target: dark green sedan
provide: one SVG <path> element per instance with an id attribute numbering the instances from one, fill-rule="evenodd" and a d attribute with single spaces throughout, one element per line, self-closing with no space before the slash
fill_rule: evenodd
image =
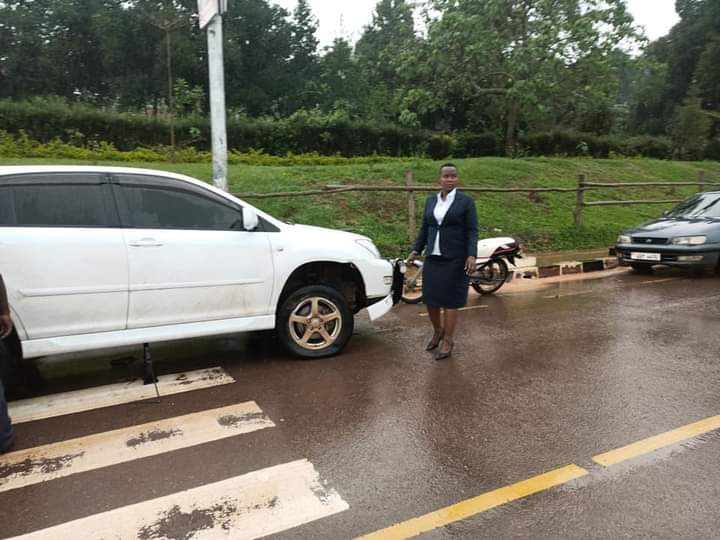
<path id="1" fill-rule="evenodd" d="M 704 274 L 711 274 L 717 272 L 720 255 L 720 191 L 700 193 L 684 201 L 658 219 L 641 225 L 622 233 L 618 237 L 615 249 L 620 265 L 630 266 L 636 271 L 643 273 L 651 273 L 653 265 L 661 265 L 690 268 Z"/>

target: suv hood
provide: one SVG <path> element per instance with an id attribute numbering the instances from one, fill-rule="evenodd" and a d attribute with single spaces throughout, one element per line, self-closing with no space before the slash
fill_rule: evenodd
<path id="1" fill-rule="evenodd" d="M 307 239 L 315 241 L 332 242 L 354 242 L 358 240 L 371 240 L 367 237 L 354 233 L 314 226 L 293 224 L 289 228 L 293 233 L 301 235 Z"/>

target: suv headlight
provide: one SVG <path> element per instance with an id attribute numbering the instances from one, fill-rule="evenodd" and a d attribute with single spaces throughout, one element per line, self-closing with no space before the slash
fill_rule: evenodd
<path id="1" fill-rule="evenodd" d="M 367 239 L 357 239 L 356 243 L 361 246 L 365 249 L 376 258 L 381 258 L 380 252 L 371 240 Z"/>
<path id="2" fill-rule="evenodd" d="M 672 240 L 672 244 L 677 245 L 703 245 L 706 241 L 706 236 L 686 236 L 682 237 L 677 237 Z"/>
<path id="3" fill-rule="evenodd" d="M 617 244 L 630 244 L 631 242 L 631 237 L 628 235 L 619 235 L 617 238 Z"/>

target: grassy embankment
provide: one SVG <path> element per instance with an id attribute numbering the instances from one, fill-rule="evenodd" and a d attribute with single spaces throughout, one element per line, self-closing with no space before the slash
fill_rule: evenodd
<path id="1" fill-rule="evenodd" d="M 573 217 L 575 194 L 541 193 L 475 194 L 482 236 L 512 235 L 520 238 L 530 252 L 608 247 L 612 245 L 618 233 L 623 229 L 659 215 L 672 205 L 643 205 L 585 208 L 583 226 L 575 227 Z M 469 186 L 528 187 L 575 187 L 578 174 L 585 174 L 587 181 L 639 182 L 644 181 L 696 181 L 699 171 L 705 171 L 707 184 L 720 183 L 720 162 L 675 162 L 641 159 L 592 160 L 588 159 L 540 158 L 517 159 L 481 158 L 457 160 L 462 184 Z M 373 238 L 385 256 L 399 256 L 406 253 L 410 244 L 407 232 L 407 199 L 405 193 L 352 193 L 346 194 L 274 199 L 247 199 L 251 203 L 281 219 L 359 232 Z M 439 163 L 420 159 L 389 159 L 380 163 L 304 166 L 264 166 L 230 165 L 229 182 L 233 192 L 303 191 L 331 184 L 404 184 L 404 171 L 412 169 L 419 184 L 434 185 Z M 669 199 L 682 198 L 696 192 L 697 188 L 668 186 L 642 189 L 613 189 L 586 192 L 586 200 L 636 199 Z M 132 163 L 104 162 L 108 165 L 134 166 L 174 171 L 210 181 L 212 175 L 209 163 Z M 25 159 L 0 159 L 0 164 L 79 163 L 67 160 Z M 418 194 L 417 199 L 420 211 L 426 195 Z"/>

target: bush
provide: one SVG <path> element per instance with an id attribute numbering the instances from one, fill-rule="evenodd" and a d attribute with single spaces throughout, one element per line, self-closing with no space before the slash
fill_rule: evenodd
<path id="1" fill-rule="evenodd" d="M 618 145 L 619 152 L 623 155 L 630 157 L 642 157 L 660 159 L 672 159 L 672 154 L 673 146 L 670 140 L 664 137 L 638 136 L 627 139 Z"/>
<path id="2" fill-rule="evenodd" d="M 280 120 L 232 118 L 227 121 L 228 147 L 243 152 L 258 148 L 273 155 L 300 154 L 316 152 L 322 155 L 351 157 L 376 153 L 391 156 L 412 156 L 427 145 L 431 133 L 394 126 L 354 121 L 339 113 L 327 115 L 317 111 L 299 111 L 289 118 Z M 37 98 L 26 102 L 0 101 L 0 128 L 14 134 L 24 131 L 31 139 L 44 143 L 56 140 L 78 146 L 96 147 L 102 142 L 112 144 L 116 150 L 130 151 L 140 147 L 159 147 L 170 142 L 170 118 L 133 113 L 119 113 L 98 109 L 85 105 L 70 105 L 58 98 L 43 99 Z M 176 146 L 181 148 L 194 147 L 207 152 L 211 146 L 211 130 L 207 118 L 189 116 L 174 119 Z M 197 158 L 190 153 L 189 159 Z"/>
<path id="3" fill-rule="evenodd" d="M 454 156 L 459 158 L 493 156 L 503 156 L 503 147 L 502 140 L 495 133 L 460 133 L 457 137 L 453 152 Z"/>
<path id="4" fill-rule="evenodd" d="M 435 134 L 431 136 L 428 146 L 428 152 L 431 159 L 436 160 L 441 160 L 449 157 L 452 153 L 455 142 L 452 136 L 445 134 Z"/>
<path id="5" fill-rule="evenodd" d="M 568 131 L 557 130 L 550 132 L 524 135 L 520 137 L 520 143 L 528 155 L 539 156 L 569 156 L 603 158 L 608 158 L 610 154 L 612 143 L 605 137 L 593 134 Z"/>
<path id="6" fill-rule="evenodd" d="M 720 139 L 715 138 L 709 141 L 705 149 L 705 159 L 715 160 L 716 161 L 720 161 Z"/>
<path id="7" fill-rule="evenodd" d="M 169 148 L 169 119 L 162 117 L 107 111 L 84 105 L 70 105 L 58 98 L 36 98 L 26 102 L 0 101 L 0 129 L 7 131 L 0 143 L 0 150 L 4 156 L 64 157 L 78 159 L 138 160 L 142 161 L 169 160 L 192 162 L 208 160 L 211 143 L 210 125 L 206 118 L 189 116 L 175 119 L 176 149 Z M 390 157 L 425 156 L 438 160 L 454 157 L 504 156 L 503 140 L 499 134 L 462 132 L 454 134 L 438 133 L 392 125 L 352 120 L 343 112 L 327 114 L 317 110 L 302 110 L 285 119 L 252 119 L 244 117 L 231 117 L 226 124 L 230 161 L 239 159 L 268 163 L 304 163 L 335 162 L 339 159 L 363 156 L 386 156 Z M 518 140 L 524 156 L 579 156 L 606 158 L 613 156 L 635 156 L 671 160 L 674 146 L 666 137 L 641 136 L 619 141 L 598 135 L 557 129 L 551 132 L 522 134 Z M 713 140 L 706 149 L 706 157 L 720 160 L 720 141 Z"/>

